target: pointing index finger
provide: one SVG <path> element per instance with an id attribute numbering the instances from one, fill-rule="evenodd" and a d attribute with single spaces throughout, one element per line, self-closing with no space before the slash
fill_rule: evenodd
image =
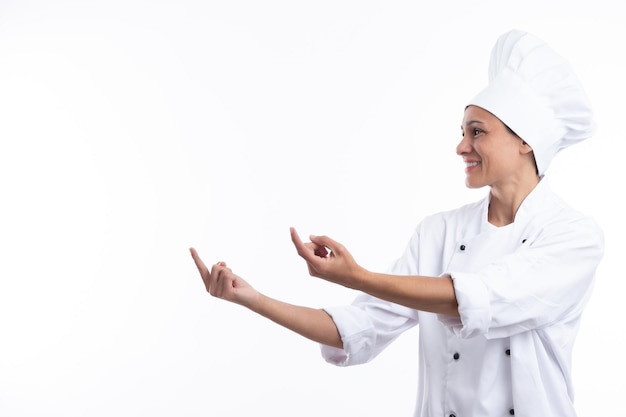
<path id="1" fill-rule="evenodd" d="M 299 236 L 294 227 L 290 227 L 290 233 L 292 241 L 297 248 L 303 246 L 303 244 Z"/>
<path id="2" fill-rule="evenodd" d="M 294 227 L 290 227 L 290 231 L 291 239 L 298 253 L 303 257 L 306 252 L 306 248 L 304 244 L 300 238 Z"/>
<path id="3" fill-rule="evenodd" d="M 195 248 L 190 248 L 190 252 L 193 259 L 197 267 L 200 272 L 208 272 L 208 269 L 204 263 L 199 256 Z"/>

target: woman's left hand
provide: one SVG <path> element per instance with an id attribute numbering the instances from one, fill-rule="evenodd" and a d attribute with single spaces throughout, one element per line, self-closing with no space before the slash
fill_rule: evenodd
<path id="1" fill-rule="evenodd" d="M 365 271 L 365 270 L 357 264 L 347 249 L 341 244 L 326 236 L 310 236 L 311 241 L 307 243 L 303 243 L 293 226 L 290 230 L 291 238 L 298 253 L 306 262 L 311 276 L 317 277 L 351 288 L 357 288 L 359 279 Z"/>

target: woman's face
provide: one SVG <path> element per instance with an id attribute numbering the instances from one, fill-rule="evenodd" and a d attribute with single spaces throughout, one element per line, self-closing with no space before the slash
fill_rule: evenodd
<path id="1" fill-rule="evenodd" d="M 532 149 L 513 133 L 496 117 L 487 111 L 477 106 L 468 106 L 465 111 L 461 128 L 463 137 L 456 149 L 457 154 L 461 156 L 466 165 L 466 185 L 470 188 L 479 188 L 485 186 L 504 186 L 517 183 L 529 172 L 527 164 L 532 160 Z"/>

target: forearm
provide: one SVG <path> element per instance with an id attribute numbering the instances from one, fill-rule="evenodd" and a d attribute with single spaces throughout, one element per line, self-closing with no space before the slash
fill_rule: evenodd
<path id="1" fill-rule="evenodd" d="M 340 335 L 333 320 L 324 310 L 294 305 L 287 303 L 259 294 L 257 299 L 253 305 L 248 306 L 249 309 L 273 321 L 278 324 L 295 332 L 313 341 L 326 345 L 342 349 L 343 345 Z"/>
<path id="2" fill-rule="evenodd" d="M 357 290 L 364 292 L 378 298 L 421 311 L 458 316 L 458 305 L 451 277 L 402 276 L 372 273 L 359 266 L 344 246 L 326 236 L 310 236 L 312 242 L 304 244 L 295 230 L 291 227 L 291 236 L 298 253 L 307 263 L 311 275 Z"/>
<path id="3" fill-rule="evenodd" d="M 418 310 L 454 316 L 458 316 L 458 305 L 455 294 L 452 279 L 448 277 L 402 276 L 375 273 L 364 270 L 358 280 L 358 289 L 378 298 Z"/>

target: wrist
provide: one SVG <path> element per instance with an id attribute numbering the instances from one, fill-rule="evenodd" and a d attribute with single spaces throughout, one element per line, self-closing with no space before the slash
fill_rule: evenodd
<path id="1" fill-rule="evenodd" d="M 261 313 L 264 309 L 264 305 L 267 304 L 268 297 L 256 291 L 255 291 L 242 305 L 252 311 L 257 313 Z"/>
<path id="2" fill-rule="evenodd" d="M 374 279 L 374 273 L 358 265 L 356 265 L 354 269 L 348 276 L 349 277 L 347 281 L 346 286 L 352 289 L 361 290 L 368 287 L 370 282 Z"/>

